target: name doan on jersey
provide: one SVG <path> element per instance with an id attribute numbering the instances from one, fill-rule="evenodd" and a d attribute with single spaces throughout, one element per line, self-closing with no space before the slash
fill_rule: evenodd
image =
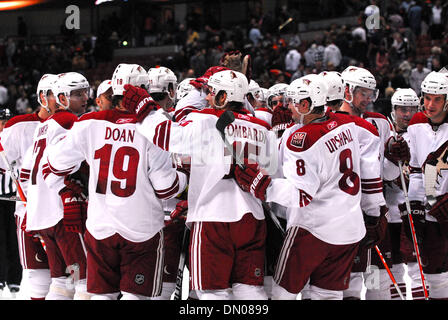
<path id="1" fill-rule="evenodd" d="M 350 128 L 346 130 L 341 132 L 337 135 L 334 136 L 326 141 L 325 140 L 325 144 L 329 151 L 332 153 L 339 149 L 341 147 L 353 141 L 352 133 L 350 132 Z"/>
<path id="2" fill-rule="evenodd" d="M 111 139 L 115 141 L 129 142 L 132 143 L 134 142 L 135 130 L 127 129 L 123 129 L 106 127 L 105 136 L 105 140 L 107 140 Z"/>

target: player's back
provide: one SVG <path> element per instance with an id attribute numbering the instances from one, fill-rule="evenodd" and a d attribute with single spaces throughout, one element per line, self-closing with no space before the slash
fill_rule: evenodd
<path id="1" fill-rule="evenodd" d="M 308 230 L 318 238 L 326 242 L 336 244 L 345 244 L 359 241 L 365 233 L 361 208 L 360 149 L 358 138 L 358 127 L 351 117 L 345 115 L 329 114 L 327 121 L 308 124 L 291 134 L 286 144 L 284 171 L 285 177 L 294 181 L 299 190 L 299 201 L 300 207 L 292 208 L 287 210 L 288 225 L 298 225 Z"/>
<path id="2" fill-rule="evenodd" d="M 55 142 L 63 137 L 77 119 L 75 115 L 67 111 L 60 111 L 50 117 L 44 122 L 41 123 L 35 128 L 32 145 L 27 152 L 24 162 L 22 170 L 29 173 L 29 178 L 27 190 L 27 230 L 39 230 L 54 226 L 63 218 L 63 209 L 62 202 L 56 190 L 49 188 L 45 182 L 45 178 L 46 174 L 49 170 L 47 160 L 48 146 Z"/>
<path id="3" fill-rule="evenodd" d="M 191 170 L 189 188 L 189 213 L 187 217 L 187 222 L 200 221 L 217 221 L 226 222 L 239 221 L 245 213 L 252 212 L 257 219 L 264 219 L 261 202 L 250 194 L 241 190 L 229 174 L 232 172 L 231 165 L 235 163 L 231 153 L 226 147 L 216 127 L 216 123 L 223 112 L 215 109 L 205 109 L 199 112 L 191 112 L 182 124 L 191 138 L 196 140 L 191 143 L 189 150 L 181 149 L 173 152 L 186 153 L 191 155 Z M 262 121 L 246 114 L 234 112 L 235 121 L 228 125 L 224 131 L 227 140 L 241 159 L 246 158 L 258 163 L 272 173 L 275 172 L 277 147 L 269 129 L 269 125 Z M 171 147 L 175 148 L 173 139 L 170 139 L 170 152 Z"/>
<path id="4" fill-rule="evenodd" d="M 160 196 L 166 196 L 171 192 L 175 192 L 175 188 L 170 189 L 171 183 L 163 190 L 155 190 L 151 184 L 149 176 L 167 164 L 168 154 L 151 144 L 136 131 L 136 116 L 113 109 L 86 114 L 76 123 L 62 143 L 67 147 L 76 148 L 75 154 L 68 154 L 66 158 L 59 152 L 58 157 L 54 156 L 49 158 L 50 164 L 57 170 L 70 170 L 73 159 L 86 160 L 89 165 L 89 202 L 86 226 L 90 233 L 97 239 L 103 239 L 117 232 L 125 238 L 132 241 L 143 241 L 149 239 L 163 227 L 163 214 Z M 161 173 L 156 182 L 162 185 L 165 178 Z"/>

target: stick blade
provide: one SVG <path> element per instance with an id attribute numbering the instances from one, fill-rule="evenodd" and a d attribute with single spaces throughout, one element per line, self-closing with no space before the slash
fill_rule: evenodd
<path id="1" fill-rule="evenodd" d="M 230 124 L 235 120 L 235 116 L 232 111 L 228 110 L 227 110 L 220 116 L 216 123 L 216 127 L 221 134 L 223 134 L 226 127 Z"/>

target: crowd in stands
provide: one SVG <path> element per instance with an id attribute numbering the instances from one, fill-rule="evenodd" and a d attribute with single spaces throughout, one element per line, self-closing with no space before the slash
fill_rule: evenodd
<path id="1" fill-rule="evenodd" d="M 355 26 L 334 24 L 309 41 L 301 38 L 298 32 L 296 20 L 279 33 L 278 26 L 295 11 L 285 6 L 271 12 L 253 12 L 245 25 L 235 25 L 230 28 L 221 28 L 214 22 L 200 24 L 193 13 L 188 13 L 184 23 L 169 22 L 162 26 L 155 23 L 152 18 L 144 19 L 141 32 L 133 32 L 140 36 L 134 41 L 137 46 L 144 45 L 145 38 L 150 34 L 153 44 L 162 45 L 176 44 L 180 49 L 178 53 L 155 58 L 156 63 L 171 68 L 178 76 L 178 82 L 187 77 L 201 76 L 209 66 L 217 65 L 223 53 L 228 51 L 239 50 L 244 54 L 250 54 L 252 59 L 252 77 L 261 87 L 268 88 L 276 83 L 287 83 L 306 74 L 330 70 L 342 71 L 348 65 L 364 66 L 375 75 L 380 93 L 375 107 L 377 112 L 388 113 L 390 109 L 389 100 L 394 91 L 401 87 L 412 87 L 418 94 L 421 82 L 428 73 L 448 65 L 447 20 L 448 3 L 440 0 L 416 1 L 390 0 L 386 2 L 386 12 L 381 11 L 379 28 L 366 28 L 366 19 L 376 11 L 374 6 L 380 6 L 379 1 L 355 1 L 345 0 L 339 6 L 359 17 Z M 14 114 L 32 112 L 37 106 L 35 94 L 36 84 L 43 73 L 59 73 L 67 71 L 75 71 L 85 74 L 89 70 L 97 67 L 99 63 L 113 60 L 113 49 L 119 47 L 123 38 L 129 36 L 130 28 L 125 18 L 115 13 L 102 21 L 97 35 L 79 35 L 75 33 L 64 33 L 64 41 L 57 44 L 45 45 L 30 44 L 10 38 L 0 44 L 0 72 L 10 71 L 8 77 L 0 81 L 0 106 L 10 108 Z M 339 2 L 326 0 L 324 8 L 332 16 L 339 15 L 337 5 L 329 7 L 328 3 Z M 92 86 L 92 105 L 96 85 L 103 79 L 88 79 Z"/>

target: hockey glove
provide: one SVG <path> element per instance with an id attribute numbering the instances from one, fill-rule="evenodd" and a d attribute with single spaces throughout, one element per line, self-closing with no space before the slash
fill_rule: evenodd
<path id="1" fill-rule="evenodd" d="M 86 216 L 86 200 L 79 194 L 67 188 L 63 188 L 59 193 L 63 204 L 63 211 L 64 215 L 63 220 L 63 224 L 67 232 L 81 233 L 82 235 L 84 232 L 84 228 Z"/>
<path id="2" fill-rule="evenodd" d="M 292 117 L 292 113 L 289 109 L 282 106 L 278 106 L 273 110 L 272 121 L 272 130 L 276 132 L 278 137 L 281 137 L 284 131 L 293 121 Z"/>
<path id="3" fill-rule="evenodd" d="M 240 166 L 235 166 L 234 172 L 234 176 L 237 183 L 243 191 L 249 192 L 254 196 L 260 200 L 265 201 L 266 195 L 266 190 L 269 185 L 271 181 L 271 178 L 263 169 L 259 168 L 258 164 L 250 164 L 245 161 L 245 168 L 241 168 Z"/>
<path id="4" fill-rule="evenodd" d="M 136 114 L 137 121 L 141 122 L 152 110 L 157 110 L 158 106 L 156 102 L 154 102 L 147 91 L 144 89 L 127 84 L 124 87 L 125 91 L 123 97 L 123 106 L 131 113 Z"/>
<path id="5" fill-rule="evenodd" d="M 368 249 L 372 248 L 380 243 L 384 238 L 386 234 L 387 228 L 387 224 L 388 208 L 385 206 L 380 206 L 380 216 L 376 217 L 364 215 L 364 220 L 366 229 L 366 233 L 365 237 L 361 240 L 360 247 L 366 248 Z"/>
<path id="6" fill-rule="evenodd" d="M 417 244 L 420 245 L 422 241 L 424 233 L 425 227 L 425 207 L 421 201 L 410 201 L 410 214 L 411 214 L 416 236 Z M 406 206 L 406 203 L 402 203 L 398 205 L 400 213 L 401 218 L 403 222 L 403 228 L 405 232 L 406 237 L 412 242 L 412 234 Z"/>
<path id="7" fill-rule="evenodd" d="M 444 233 L 447 238 L 448 236 L 448 193 L 445 194 L 445 195 L 437 197 L 437 201 L 428 213 L 430 215 L 437 219 L 437 221 L 440 225 L 443 233 Z"/>
<path id="8" fill-rule="evenodd" d="M 170 213 L 170 217 L 172 221 L 176 221 L 176 220 L 180 221 L 181 220 L 185 221 L 186 220 L 186 216 L 188 209 L 188 202 L 187 200 L 183 200 L 178 202 L 175 209 Z"/>
<path id="9" fill-rule="evenodd" d="M 406 142 L 403 138 L 402 136 L 398 136 L 396 140 L 392 135 L 386 142 L 385 145 L 385 157 L 393 162 L 397 162 L 400 160 L 404 162 L 409 162 L 410 158 L 410 153 L 409 148 Z"/>

